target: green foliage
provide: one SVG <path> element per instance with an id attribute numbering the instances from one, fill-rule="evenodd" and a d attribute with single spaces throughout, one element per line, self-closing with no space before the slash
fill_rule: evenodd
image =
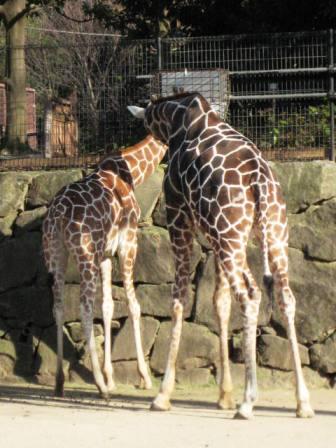
<path id="1" fill-rule="evenodd" d="M 317 105 L 304 107 L 300 108 L 296 111 L 285 111 L 277 110 L 276 112 L 269 109 L 262 112 L 265 116 L 265 133 L 261 138 L 263 142 L 262 146 L 266 148 L 315 148 L 325 146 L 330 138 L 330 115 L 329 104 L 327 102 Z"/>

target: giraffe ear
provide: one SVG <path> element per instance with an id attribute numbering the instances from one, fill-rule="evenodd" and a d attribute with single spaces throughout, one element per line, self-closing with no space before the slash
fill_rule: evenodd
<path id="1" fill-rule="evenodd" d="M 145 109 L 137 106 L 127 106 L 127 108 L 133 116 L 134 116 L 139 119 L 144 119 L 145 117 Z"/>

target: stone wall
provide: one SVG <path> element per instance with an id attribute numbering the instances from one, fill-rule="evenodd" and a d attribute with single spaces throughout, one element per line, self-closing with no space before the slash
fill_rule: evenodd
<path id="1" fill-rule="evenodd" d="M 56 334 L 52 310 L 52 298 L 46 282 L 46 275 L 41 252 L 41 224 L 48 202 L 64 184 L 79 179 L 85 174 L 80 170 L 69 171 L 0 173 L 0 378 L 10 380 L 21 378 L 47 383 L 52 382 L 56 363 Z M 290 227 L 290 280 L 297 299 L 296 323 L 302 360 L 308 383 L 318 385 L 331 384 L 336 376 L 336 165 L 328 162 L 272 164 L 282 185 L 287 202 Z M 144 349 L 153 376 L 160 376 L 164 371 L 170 326 L 170 295 L 174 274 L 173 258 L 165 223 L 164 201 L 161 191 L 163 170 L 161 166 L 147 183 L 136 191 L 143 217 L 139 228 L 139 248 L 135 271 L 136 292 L 142 309 L 141 321 Z M 215 377 L 218 360 L 218 331 L 212 308 L 212 296 L 214 289 L 214 256 L 202 237 L 197 237 L 194 244 L 190 282 L 190 300 L 185 311 L 186 319 L 178 362 L 177 380 L 206 384 Z M 267 300 L 264 295 L 259 320 L 258 343 L 259 376 L 264 384 L 282 383 L 292 376 L 290 353 L 281 316 L 276 309 L 271 317 L 267 311 Z M 79 278 L 74 265 L 70 262 L 66 280 L 65 297 L 65 368 L 68 379 L 72 381 L 92 381 L 88 356 L 84 344 L 79 315 Z M 136 368 L 134 343 L 117 261 L 113 259 L 113 295 L 115 302 L 115 313 L 113 323 L 113 362 L 117 381 L 136 384 L 139 380 Z M 238 306 L 233 302 L 230 330 L 230 346 L 234 381 L 240 383 L 242 379 L 241 319 Z M 262 276 L 259 252 L 252 242 L 249 247 L 249 263 L 260 285 Z M 100 354 L 104 340 L 99 296 L 95 308 L 95 332 Z"/>

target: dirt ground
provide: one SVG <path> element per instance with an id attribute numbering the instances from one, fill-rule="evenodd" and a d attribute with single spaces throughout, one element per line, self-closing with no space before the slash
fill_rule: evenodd
<path id="1" fill-rule="evenodd" d="M 295 402 L 293 390 L 261 390 L 254 419 L 249 421 L 232 420 L 233 411 L 220 411 L 214 406 L 217 390 L 215 385 L 204 387 L 178 387 L 174 395 L 173 410 L 165 413 L 157 413 L 148 411 L 150 402 L 157 390 L 157 384 L 153 391 L 138 390 L 132 387 L 121 386 L 108 404 L 98 398 L 94 388 L 67 387 L 65 399 L 53 398 L 51 388 L 36 386 L 1 384 L 0 389 L 0 445 L 4 448 L 29 447 L 67 448 L 71 446 L 80 448 L 93 447 L 140 448 L 144 447 L 167 448 L 259 447 L 282 448 L 302 447 L 327 448 L 336 446 L 336 390 L 319 389 L 311 391 L 311 399 L 316 415 L 314 419 L 302 420 L 295 418 Z M 242 391 L 238 390 L 236 395 L 237 401 L 241 401 Z"/>

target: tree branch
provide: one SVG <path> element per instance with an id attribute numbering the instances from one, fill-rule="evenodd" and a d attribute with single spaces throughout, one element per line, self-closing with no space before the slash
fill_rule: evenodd
<path id="1" fill-rule="evenodd" d="M 82 19 L 76 19 L 67 15 L 65 12 L 58 9 L 56 9 L 56 12 L 60 15 L 68 20 L 78 23 L 84 23 L 89 22 L 93 20 L 92 18 Z"/>

